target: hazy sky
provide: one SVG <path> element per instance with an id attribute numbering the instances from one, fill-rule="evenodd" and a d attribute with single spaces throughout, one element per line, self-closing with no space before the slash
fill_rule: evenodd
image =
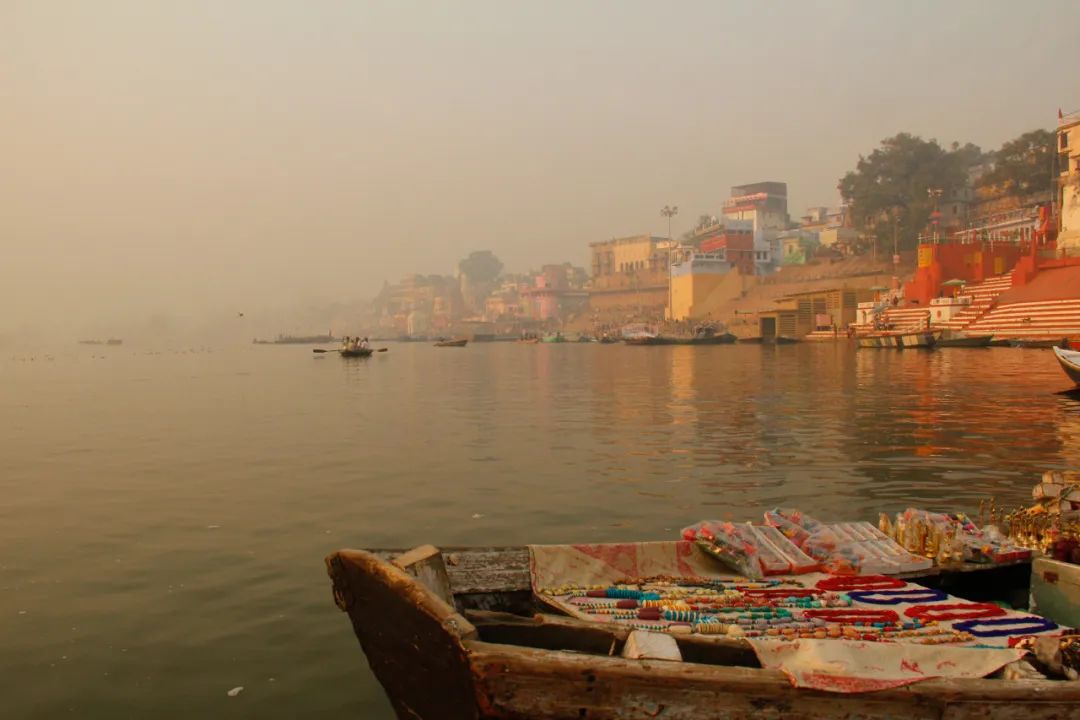
<path id="1" fill-rule="evenodd" d="M 589 241 L 642 232 L 667 233 L 658 208 L 678 203 L 675 231 L 682 232 L 701 212 L 716 212 L 732 184 L 768 179 L 787 181 L 794 215 L 808 205 L 837 203 L 836 180 L 883 137 L 906 130 L 947 142 L 956 139 L 991 148 L 1026 130 L 1054 125 L 1057 109 L 1080 109 L 1080 84 L 1075 71 L 1080 2 L 1062 1 L 880 2 L 585 2 L 408 2 L 233 0 L 0 0 L 0 332 L 66 320 L 64 327 L 144 318 L 153 312 L 216 315 L 262 307 L 365 297 L 406 272 L 449 273 L 471 249 L 492 248 L 512 271 L 562 259 L 585 265 Z"/>

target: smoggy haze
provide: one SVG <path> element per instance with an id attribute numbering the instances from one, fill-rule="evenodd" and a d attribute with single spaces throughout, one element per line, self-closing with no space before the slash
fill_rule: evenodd
<path id="1" fill-rule="evenodd" d="M 1053 125 L 1058 107 L 1080 109 L 1075 53 L 1080 6 L 1074 2 L 621 2 L 449 3 L 101 0 L 73 2 L 0 0 L 0 249 L 0 333 L 91 333 L 136 326 L 155 314 L 216 323 L 247 313 L 370 297 L 382 282 L 408 272 L 447 273 L 471 249 L 492 248 L 512 271 L 566 259 L 586 265 L 588 241 L 641 232 L 667 233 L 659 207 L 678 203 L 677 233 L 701 213 L 717 211 L 731 184 L 769 179 L 789 182 L 793 214 L 812 204 L 837 204 L 836 180 L 883 137 L 905 130 L 946 141 L 971 141 L 989 149 L 1026 130 Z"/>

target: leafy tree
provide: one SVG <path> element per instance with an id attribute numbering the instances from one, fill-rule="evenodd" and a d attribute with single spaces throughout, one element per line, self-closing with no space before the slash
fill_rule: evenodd
<path id="1" fill-rule="evenodd" d="M 467 277 L 470 283 L 479 284 L 491 282 L 497 279 L 503 268 L 502 262 L 489 250 L 472 251 L 468 257 L 461 260 L 458 266 L 461 273 Z"/>
<path id="2" fill-rule="evenodd" d="M 1052 165 L 1056 149 L 1056 135 L 1044 128 L 1025 133 L 1014 139 L 1005 143 L 995 154 L 994 169 L 981 178 L 979 184 L 985 186 L 999 186 L 1005 193 L 1026 194 L 1050 191 L 1052 186 Z"/>
<path id="3" fill-rule="evenodd" d="M 849 172 L 840 180 L 839 189 L 851 212 L 856 225 L 865 232 L 875 233 L 881 242 L 891 241 L 895 232 L 901 249 L 915 247 L 919 233 L 926 228 L 934 201 L 928 194 L 929 189 L 941 189 L 943 197 L 947 197 L 966 183 L 966 172 L 971 163 L 982 156 L 980 149 L 970 144 L 947 151 L 934 140 L 927 141 L 906 132 L 884 140 L 869 156 L 860 156 L 855 170 Z"/>

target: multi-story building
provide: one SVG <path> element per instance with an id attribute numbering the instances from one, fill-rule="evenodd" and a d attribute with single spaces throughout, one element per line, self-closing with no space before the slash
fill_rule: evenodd
<path id="1" fill-rule="evenodd" d="M 591 286 L 589 290 L 589 304 L 595 310 L 623 308 L 662 309 L 668 304 L 668 257 L 670 242 L 667 238 L 645 235 L 639 235 L 591 243 Z"/>
<path id="2" fill-rule="evenodd" d="M 731 187 L 731 196 L 723 205 L 723 215 L 728 220 L 750 220 L 752 224 L 757 265 L 756 269 L 759 274 L 769 272 L 774 266 L 774 258 L 779 258 L 781 251 L 778 240 L 778 234 L 789 228 L 790 220 L 787 208 L 787 185 L 782 182 L 769 181 Z"/>
<path id="3" fill-rule="evenodd" d="M 714 225 L 702 229 L 691 239 L 701 253 L 714 254 L 744 275 L 756 275 L 761 265 L 769 259 L 763 249 L 755 244 L 754 223 L 750 220 L 726 219 Z"/>
<path id="4" fill-rule="evenodd" d="M 1059 209 L 1060 227 L 1057 240 L 1058 250 L 1067 255 L 1080 255 L 1080 112 L 1059 117 L 1057 132 L 1058 170 L 1056 203 Z"/>

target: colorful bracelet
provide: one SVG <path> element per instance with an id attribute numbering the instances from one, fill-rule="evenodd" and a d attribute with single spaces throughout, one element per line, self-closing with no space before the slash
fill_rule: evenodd
<path id="1" fill-rule="evenodd" d="M 937 602 L 945 599 L 949 596 L 942 591 L 928 588 L 918 588 L 910 590 L 887 590 L 865 591 L 852 591 L 847 594 L 852 600 L 869 604 L 888 605 L 893 605 L 910 602 L 920 603 Z"/>
<path id="2" fill-rule="evenodd" d="M 899 579 L 880 575 L 870 575 L 866 576 L 837 576 L 826 578 L 816 583 L 817 589 L 833 591 L 884 589 L 895 589 L 905 587 L 907 583 Z"/>
<path id="3" fill-rule="evenodd" d="M 1005 616 L 1007 612 L 1002 608 L 992 603 L 953 603 L 951 604 L 927 605 L 918 605 L 905 609 L 907 617 L 937 621 L 984 619 Z"/>
<path id="4" fill-rule="evenodd" d="M 954 630 L 968 633 L 979 638 L 1025 635 L 1057 629 L 1059 625 L 1049 620 L 1035 616 L 1021 616 L 987 620 L 981 619 L 958 622 L 953 625 Z M 1006 628 L 999 630 L 976 630 L 980 626 Z"/>

